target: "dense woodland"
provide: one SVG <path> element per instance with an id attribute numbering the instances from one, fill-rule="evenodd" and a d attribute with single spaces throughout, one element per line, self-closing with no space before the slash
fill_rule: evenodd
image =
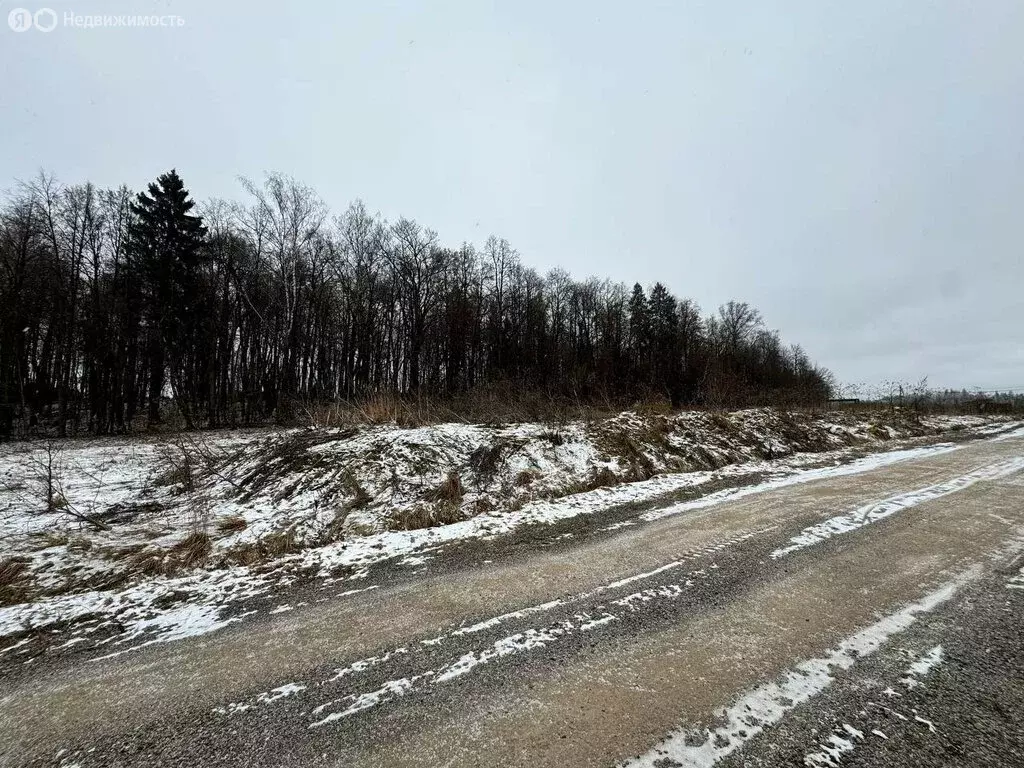
<path id="1" fill-rule="evenodd" d="M 0 434 L 22 434 L 43 428 L 63 433 L 117 433 L 154 426 L 171 417 L 192 428 L 293 421 L 302 404 L 357 401 L 383 394 L 408 398 L 452 398 L 495 387 L 569 401 L 623 406 L 659 398 L 677 407 L 817 403 L 829 396 L 832 378 L 797 346 L 786 346 L 747 303 L 729 302 L 709 315 L 658 283 L 648 289 L 592 278 L 580 281 L 557 269 L 543 276 L 523 265 L 509 242 L 492 236 L 481 246 L 445 247 L 434 232 L 407 218 L 388 223 L 358 202 L 334 218 L 312 190 L 281 175 L 269 175 L 261 185 L 243 181 L 246 201 L 197 204 L 173 170 L 136 195 L 127 188 L 99 189 L 90 184 L 65 185 L 45 174 L 8 192 L 0 212 Z"/>

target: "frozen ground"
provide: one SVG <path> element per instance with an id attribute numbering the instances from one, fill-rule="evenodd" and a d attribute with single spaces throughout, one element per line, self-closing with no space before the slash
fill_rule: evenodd
<path id="1" fill-rule="evenodd" d="M 492 538 L 516 529 L 668 498 L 681 491 L 706 492 L 699 498 L 624 517 L 609 528 L 631 526 L 771 488 L 870 469 L 909 458 L 955 449 L 951 444 L 921 445 L 919 441 L 948 433 L 970 436 L 1012 433 L 1020 424 L 969 417 L 858 419 L 849 415 L 812 416 L 761 409 L 725 414 L 687 413 L 669 417 L 625 413 L 603 422 L 493 427 L 452 424 L 412 429 L 384 426 L 353 430 L 297 430 L 230 433 L 165 440 L 112 440 L 4 446 L 0 461 L 0 658 L 34 654 L 45 641 L 54 648 L 102 646 L 111 653 L 213 631 L 255 613 L 244 603 L 311 579 L 345 594 L 372 587 L 359 582 L 369 566 L 389 560 L 411 569 L 422 565 L 440 546 L 462 540 Z M 810 542 L 846 526 L 859 525 L 909 500 L 902 498 L 802 534 Z M 257 609 L 282 613 L 295 607 L 285 602 Z M 923 489 L 925 496 L 947 490 Z"/>
<path id="2" fill-rule="evenodd" d="M 91 612 L 69 626 L 44 622 L 77 609 L 85 594 L 59 595 L 8 608 L 39 611 L 35 629 L 11 632 L 0 646 L 0 763 L 85 767 L 113 765 L 433 766 L 509 765 L 823 766 L 1016 765 L 1024 745 L 1022 623 L 1024 428 L 1006 422 L 958 430 L 972 440 L 937 436 L 890 440 L 882 452 L 849 447 L 653 477 L 553 498 L 435 528 L 373 533 L 259 562 L 141 579 L 119 590 L 100 590 Z M 387 562 L 350 562 L 356 542 L 377 541 Z M 245 624 L 173 644 L 167 642 L 237 621 Z"/>

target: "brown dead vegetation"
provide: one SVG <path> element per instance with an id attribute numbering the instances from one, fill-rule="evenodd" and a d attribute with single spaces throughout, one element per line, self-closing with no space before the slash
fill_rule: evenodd
<path id="1" fill-rule="evenodd" d="M 238 501 L 245 503 L 275 484 L 283 477 L 289 475 L 308 475 L 312 478 L 339 471 L 327 457 L 310 449 L 325 443 L 347 439 L 355 435 L 355 429 L 336 431 L 307 429 L 292 431 L 284 434 L 273 435 L 258 448 L 261 460 L 253 465 L 245 474 L 234 478 L 233 483 L 240 493 Z M 224 476 L 231 470 L 237 457 L 233 457 L 224 463 L 221 471 Z M 298 488 L 294 486 L 279 492 L 278 496 L 294 493 Z"/>
<path id="2" fill-rule="evenodd" d="M 462 484 L 458 471 L 450 470 L 445 479 L 436 489 L 430 491 L 425 495 L 428 501 L 445 503 L 454 505 L 458 505 L 461 501 L 464 493 Z"/>
<path id="3" fill-rule="evenodd" d="M 103 575 L 107 579 L 117 579 L 123 581 L 133 576 L 172 576 L 197 567 L 209 564 L 212 550 L 212 540 L 208 533 L 194 530 L 173 545 L 165 548 L 146 544 L 140 544 L 104 551 L 103 554 L 106 559 L 123 561 L 123 567 L 117 573 Z"/>
<path id="4" fill-rule="evenodd" d="M 28 567 L 29 563 L 28 558 L 14 556 L 0 560 L 0 605 L 10 605 L 25 602 L 30 596 Z"/>
<path id="5" fill-rule="evenodd" d="M 252 565 L 274 559 L 289 554 L 300 551 L 304 547 L 298 540 L 294 526 L 267 534 L 258 539 L 231 547 L 224 555 L 224 559 L 227 563 L 245 565 Z"/>
<path id="6" fill-rule="evenodd" d="M 152 542 L 117 548 L 99 543 L 95 556 L 118 563 L 117 568 L 75 588 L 106 588 L 139 576 L 176 575 L 193 568 L 231 564 L 260 565 L 299 550 L 381 530 L 414 530 L 453 523 L 482 514 L 511 512 L 536 499 L 554 499 L 619 484 L 645 480 L 660 472 L 710 470 L 750 458 L 775 459 L 795 450 L 818 451 L 861 442 L 866 432 L 874 440 L 890 440 L 889 425 L 901 434 L 922 435 L 937 431 L 924 426 L 916 414 L 897 410 L 873 413 L 868 427 L 862 415 L 838 414 L 834 422 L 851 425 L 858 421 L 859 438 L 830 428 L 817 417 L 805 412 L 754 412 L 669 415 L 653 410 L 588 424 L 532 431 L 534 443 L 520 429 L 492 433 L 483 446 L 455 461 L 427 440 L 409 441 L 412 451 L 395 453 L 413 469 L 400 475 L 390 464 L 388 448 L 375 444 L 364 456 L 381 462 L 381 473 L 392 472 L 395 498 L 420 500 L 387 510 L 387 482 L 367 474 L 360 463 L 344 466 L 329 452 L 315 450 L 318 445 L 355 436 L 356 428 L 336 430 L 305 429 L 274 433 L 241 451 L 214 455 L 192 438 L 169 440 L 163 454 L 166 469 L 154 481 L 174 488 L 177 499 L 166 507 L 189 511 L 187 534 L 170 547 Z M 217 477 L 224 477 L 237 491 L 233 499 L 244 503 L 267 491 L 267 498 L 283 499 L 311 489 L 316 500 L 312 517 L 258 538 L 215 551 L 209 533 L 230 536 L 249 527 L 241 514 L 215 518 Z M 542 449 L 546 458 L 559 459 L 552 452 L 582 431 L 611 466 L 599 466 L 570 475 L 557 460 L 549 477 L 535 464 L 522 464 L 523 457 Z M 0 604 L 26 599 L 30 588 L 25 561 L 10 557 L 0 563 Z M 115 505 L 94 518 L 99 522 L 116 524 L 154 517 L 164 508 L 160 502 Z M 53 530 L 40 535 L 40 546 L 64 546 L 85 553 L 94 545 L 90 538 Z M 168 521 L 148 520 L 147 534 L 152 540 L 174 532 Z M 372 505 L 374 514 L 358 516 L 349 513 Z M 435 478 L 416 487 L 416 475 Z M 52 502 L 59 512 L 59 491 L 55 491 Z M 378 496 L 373 496 L 361 485 L 361 478 Z"/>
<path id="7" fill-rule="evenodd" d="M 492 477 L 497 472 L 502 456 L 503 446 L 497 442 L 489 446 L 482 446 L 474 451 L 469 458 L 469 466 L 480 478 L 485 479 Z"/>
<path id="8" fill-rule="evenodd" d="M 405 507 L 393 510 L 385 519 L 385 529 L 404 531 L 421 529 L 454 523 L 467 519 L 467 515 L 456 505 L 446 502 L 435 504 L 420 502 Z"/>
<path id="9" fill-rule="evenodd" d="M 168 556 L 175 561 L 176 569 L 185 569 L 193 567 L 206 561 L 212 548 L 212 543 L 209 535 L 201 531 L 194 531 L 169 549 Z"/>
<path id="10" fill-rule="evenodd" d="M 224 535 L 230 535 L 245 530 L 248 524 L 245 518 L 239 515 L 231 515 L 217 520 L 217 528 L 218 532 Z"/>
<path id="11" fill-rule="evenodd" d="M 406 427 L 417 427 L 450 422 L 457 422 L 492 425 L 527 422 L 563 423 L 578 420 L 589 421 L 605 418 L 634 405 L 628 401 L 616 403 L 584 403 L 576 399 L 528 391 L 509 383 L 498 382 L 479 386 L 469 393 L 443 398 L 410 395 L 376 394 L 360 400 L 302 404 L 296 408 L 295 423 L 317 427 L 348 427 L 366 425 L 394 424 Z M 650 401 L 649 409 L 662 407 L 661 401 Z"/>

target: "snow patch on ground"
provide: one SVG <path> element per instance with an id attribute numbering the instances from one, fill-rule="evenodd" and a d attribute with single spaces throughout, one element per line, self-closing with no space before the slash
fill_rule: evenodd
<path id="1" fill-rule="evenodd" d="M 673 761 L 681 765 L 707 768 L 738 749 L 769 726 L 778 722 L 790 710 L 826 689 L 834 681 L 834 673 L 851 668 L 858 659 L 870 655 L 893 636 L 904 631 L 913 624 L 919 615 L 931 611 L 951 598 L 961 585 L 980 576 L 980 570 L 974 569 L 842 641 L 839 645 L 821 657 L 804 661 L 784 674 L 779 680 L 758 687 L 748 692 L 719 714 L 725 725 L 702 731 L 703 743 L 694 746 L 692 730 L 674 734 L 642 756 L 622 765 L 653 768 Z M 838 749 L 843 745 L 830 741 L 831 749 Z"/>
<path id="2" fill-rule="evenodd" d="M 245 711 L 256 705 L 270 704 L 299 693 L 306 689 L 306 685 L 295 683 L 289 683 L 260 694 L 250 702 L 233 702 L 224 707 L 217 708 L 213 711 L 222 714 L 232 714 Z"/>
<path id="3" fill-rule="evenodd" d="M 1009 579 L 1006 585 L 1007 589 L 1024 590 L 1024 568 L 1021 568 L 1016 575 Z"/>
<path id="4" fill-rule="evenodd" d="M 686 412 L 669 416 L 623 413 L 604 421 L 496 426 L 445 424 L 411 429 L 388 425 L 350 429 L 251 430 L 163 438 L 71 440 L 0 445 L 0 560 L 17 556 L 27 565 L 22 578 L 28 599 L 129 585 L 157 574 L 171 575 L 196 567 L 265 561 L 278 553 L 319 547 L 339 540 L 472 518 L 499 519 L 516 508 L 577 495 L 582 490 L 644 480 L 665 493 L 687 486 L 672 480 L 682 473 L 699 483 L 699 474 L 738 464 L 771 466 L 769 461 L 796 457 L 800 451 L 834 451 L 854 445 L 881 445 L 894 437 L 936 434 L 951 429 L 979 431 L 1013 426 L 977 417 L 929 417 L 921 420 L 878 414 L 873 422 L 842 413 L 819 416 L 755 409 L 725 414 Z M 177 549 L 194 533 L 211 538 L 207 560 L 192 561 Z M 45 471 L 52 464 L 60 503 L 56 512 L 45 512 Z M 538 522 L 546 519 L 542 504 L 534 509 Z"/>
<path id="5" fill-rule="evenodd" d="M 740 468 L 728 467 L 719 473 L 701 472 L 658 477 L 648 481 L 600 489 L 552 502 L 536 502 L 499 517 L 483 516 L 445 526 L 411 531 L 391 531 L 349 540 L 279 558 L 273 570 L 242 566 L 212 571 L 199 571 L 183 577 L 156 577 L 118 592 L 102 590 L 45 598 L 36 602 L 0 607 L 0 637 L 59 624 L 81 622 L 96 616 L 79 630 L 87 635 L 115 623 L 126 633 L 112 642 L 120 644 L 136 640 L 145 631 L 165 634 L 175 639 L 213 632 L 233 622 L 235 618 L 222 618 L 233 604 L 266 594 L 295 582 L 296 573 L 313 571 L 328 582 L 332 573 L 341 568 L 363 568 L 382 561 L 427 552 L 449 543 L 476 538 L 493 538 L 527 525 L 548 524 L 627 503 L 646 501 L 677 489 L 696 487 L 726 477 L 740 477 Z M 784 461 L 771 467 L 779 478 L 742 489 L 746 495 L 797 482 L 808 482 L 833 475 L 867 471 L 887 463 L 882 456 L 894 461 L 927 456 L 951 449 L 947 446 L 933 446 L 860 459 L 846 465 L 805 471 L 798 467 L 807 457 L 797 457 L 788 467 Z M 705 507 L 736 496 L 717 493 L 693 503 L 673 506 L 671 514 L 680 514 L 686 508 Z M 179 598 L 192 604 L 194 609 L 184 612 L 177 606 L 165 607 L 165 603 Z M 747 472 L 761 474 L 768 464 L 747 467 Z M 363 590 L 353 589 L 339 593 L 339 597 Z M 658 515 L 646 513 L 643 518 L 657 519 Z"/>
<path id="6" fill-rule="evenodd" d="M 492 510 L 448 525 L 404 531 L 388 530 L 357 536 L 350 525 L 345 539 L 280 556 L 267 564 L 237 565 L 176 575 L 141 577 L 124 587 L 78 589 L 0 608 L 0 638 L 13 636 L 20 647 L 7 647 L 5 660 L 33 650 L 18 637 L 28 630 L 70 627 L 71 639 L 85 647 L 109 645 L 115 654 L 153 642 L 166 642 L 216 631 L 246 617 L 236 606 L 252 598 L 269 596 L 311 574 L 325 584 L 359 577 L 369 565 L 400 558 L 410 567 L 422 566 L 438 548 L 460 540 L 493 538 L 528 525 L 548 524 L 722 482 L 741 483 L 745 477 L 769 479 L 649 512 L 621 524 L 637 524 L 789 485 L 868 471 L 893 462 L 939 454 L 957 447 L 941 445 L 871 455 L 845 464 L 807 470 L 807 465 L 848 459 L 850 449 L 788 455 L 780 459 L 754 459 L 717 469 L 656 475 L 648 479 L 579 492 L 557 499 L 536 498 L 515 509 Z M 349 487 L 346 473 L 388 475 L 397 490 L 390 495 L 375 484 L 364 513 L 433 488 L 414 472 L 417 461 L 434 468 L 465 460 L 500 447 L 497 471 L 505 480 L 482 480 L 484 491 L 465 490 L 462 506 L 505 489 L 513 500 L 522 498 L 513 481 L 530 471 L 529 494 L 544 496 L 554 486 L 536 485 L 538 471 L 549 483 L 577 482 L 584 466 L 626 471 L 630 460 L 658 472 L 672 453 L 663 451 L 658 466 L 650 443 L 635 443 L 653 425 L 634 413 L 597 425 L 517 425 L 501 428 L 443 425 L 412 430 L 384 426 L 344 435 L 338 430 L 222 434 L 208 451 L 216 470 L 199 481 L 218 519 L 243 520 L 244 530 L 230 531 L 213 542 L 215 556 L 252 541 L 302 512 L 309 520 L 328 514 L 325 493 Z M 187 497 L 152 481 L 166 466 L 166 444 L 98 441 L 73 444 L 68 450 L 65 486 L 69 496 L 98 498 L 88 509 L 110 523 L 109 537 L 129 546 L 173 547 L 187 528 Z M 102 581 L 118 563 L 103 533 L 38 513 L 10 481 L 0 491 L 0 555 L 26 551 L 37 584 L 53 589 L 94 576 Z M 780 438 L 788 417 L 758 409 L 729 415 L 724 428 L 721 415 L 685 414 L 655 422 L 657 438 L 684 456 L 701 456 L 712 463 L 794 451 L 794 443 Z M 271 485 L 239 495 L 241 481 L 258 487 L 253 457 L 264 457 L 294 434 L 302 434 L 302 466 L 293 472 L 276 466 Z M 826 446 L 871 439 L 869 424 L 804 418 L 799 428 Z M 24 491 L 41 447 L 0 446 L 0 477 L 9 481 L 22 471 Z M 921 429 L 1008 429 L 1014 425 L 966 417 L 928 420 Z M 627 459 L 605 461 L 601 442 L 626 436 L 635 441 Z M 300 546 L 317 538 L 301 525 L 292 529 Z M 279 452 L 276 460 L 288 462 L 290 453 Z M 350 588 L 336 594 L 346 596 L 363 590 Z M 88 548 L 79 538 L 94 540 Z M 289 605 L 267 610 L 283 612 Z"/>
<path id="7" fill-rule="evenodd" d="M 850 513 L 832 517 L 823 522 L 804 529 L 798 536 L 792 538 L 789 546 L 772 551 L 771 556 L 775 560 L 793 552 L 813 546 L 838 535 L 844 534 L 885 519 L 899 512 L 964 490 L 979 482 L 999 479 L 1024 470 L 1024 458 L 1013 458 L 983 467 L 960 477 L 908 492 L 895 495 L 883 500 L 869 503 Z"/>
<path id="8" fill-rule="evenodd" d="M 528 629 L 499 639 L 484 648 L 466 653 L 444 666 L 407 677 L 387 681 L 375 690 L 347 696 L 316 708 L 313 714 L 322 714 L 329 707 L 341 704 L 348 704 L 344 708 L 334 711 L 311 723 L 310 728 L 320 727 L 351 716 L 383 703 L 402 697 L 414 690 L 430 685 L 445 684 L 471 673 L 478 667 L 514 655 L 530 652 L 547 646 L 573 633 L 590 631 L 616 620 L 616 616 L 606 613 L 599 617 L 593 617 L 588 614 L 577 614 L 571 618 L 546 627 Z"/>
<path id="9" fill-rule="evenodd" d="M 910 690 L 921 684 L 920 679 L 926 676 L 937 666 L 943 661 L 943 646 L 937 645 L 924 654 L 910 665 L 906 671 L 900 682 Z"/>
<path id="10" fill-rule="evenodd" d="M 842 755 L 854 751 L 856 742 L 865 740 L 863 732 L 844 722 L 840 730 L 832 732 L 826 742 L 820 745 L 820 750 L 805 755 L 803 763 L 810 768 L 838 768 L 841 763 Z"/>
<path id="11" fill-rule="evenodd" d="M 784 469 L 777 470 L 771 479 L 752 485 L 725 489 L 707 495 L 697 500 L 680 503 L 640 515 L 640 520 L 648 522 L 712 506 L 727 500 L 734 500 L 758 493 L 804 483 L 862 473 L 903 461 L 935 456 L 957 450 L 959 446 L 948 444 L 940 444 L 926 447 L 894 451 L 867 456 L 842 465 L 788 472 Z"/>
<path id="12" fill-rule="evenodd" d="M 314 709 L 312 713 L 318 715 L 333 707 L 344 706 L 313 722 L 312 727 L 319 727 L 356 714 L 429 685 L 442 684 L 470 673 L 481 666 L 506 657 L 539 649 L 575 633 L 594 631 L 619 620 L 619 616 L 604 610 L 601 614 L 577 613 L 568 619 L 522 630 L 502 637 L 483 647 L 461 654 L 443 666 L 388 681 L 373 690 L 335 699 Z M 584 603 L 608 591 L 661 573 L 664 569 L 657 570 L 603 585 L 593 590 L 493 617 L 434 638 L 421 641 L 421 645 L 433 648 L 444 644 L 451 639 L 461 638 L 498 627 L 509 621 L 543 613 L 573 602 Z M 642 605 L 657 599 L 675 599 L 698 580 L 708 575 L 708 569 L 700 569 L 686 574 L 685 584 L 633 593 L 610 604 L 636 611 Z M 322 687 L 386 663 L 401 655 L 408 665 L 408 655 L 417 651 L 402 646 L 380 655 L 357 660 L 337 669 L 329 679 L 308 684 L 311 687 Z M 674 567 L 708 552 L 718 551 L 730 543 L 746 540 L 760 532 L 751 532 L 685 555 Z M 216 708 L 215 713 L 230 714 L 246 711 L 252 704 L 243 707 Z M 252 703 L 271 703 L 266 694 L 259 694 Z"/>

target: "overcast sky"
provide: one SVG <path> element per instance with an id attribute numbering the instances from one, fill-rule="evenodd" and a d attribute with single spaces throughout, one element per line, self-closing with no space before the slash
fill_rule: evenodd
<path id="1" fill-rule="evenodd" d="M 728 299 L 749 300 L 788 341 L 798 341 L 844 383 L 929 379 L 934 386 L 1024 389 L 1024 7 L 1020 0 L 877 2 L 551 2 L 265 2 L 48 0 L 60 23 L 52 32 L 14 32 L 3 22 L 15 6 L 38 10 L 39 4 L 7 0 L 0 4 L 0 187 L 47 169 L 65 181 L 138 187 L 174 165 L 197 198 L 243 196 L 236 177 L 280 170 L 312 186 L 339 213 L 356 197 L 388 217 L 409 216 L 437 230 L 445 243 L 481 242 L 491 233 L 507 237 L 529 266 L 648 284 L 658 280 L 710 310 Z M 175 14 L 183 27 L 83 29 L 62 25 L 65 12 L 76 14 Z"/>

